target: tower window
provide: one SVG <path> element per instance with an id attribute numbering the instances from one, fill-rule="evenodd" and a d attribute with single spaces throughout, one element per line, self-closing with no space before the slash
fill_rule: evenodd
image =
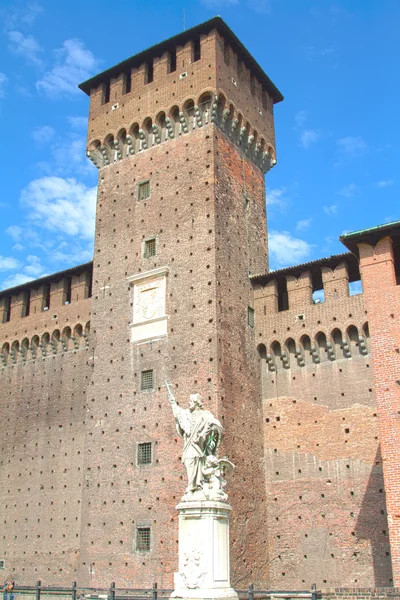
<path id="1" fill-rule="evenodd" d="M 103 89 L 102 104 L 105 104 L 109 102 L 110 100 L 110 80 L 108 80 L 105 84 L 104 82 Z"/>
<path id="2" fill-rule="evenodd" d="M 200 60 L 201 56 L 201 51 L 200 38 L 197 38 L 197 39 L 193 41 L 193 62 Z"/>
<path id="3" fill-rule="evenodd" d="M 31 291 L 29 290 L 24 293 L 23 306 L 23 312 L 22 316 L 24 317 L 29 316 L 30 312 L 30 311 Z"/>
<path id="4" fill-rule="evenodd" d="M 146 465 L 151 464 L 152 460 L 152 446 L 151 442 L 147 442 L 143 443 L 139 443 L 137 447 L 137 464 L 140 465 Z"/>
<path id="5" fill-rule="evenodd" d="M 126 94 L 130 93 L 131 91 L 132 80 L 131 71 L 130 71 L 126 73 L 125 72 L 124 79 L 123 93 Z"/>
<path id="6" fill-rule="evenodd" d="M 249 327 L 254 328 L 255 322 L 255 312 L 253 308 L 249 307 L 248 308 L 248 323 Z"/>
<path id="7" fill-rule="evenodd" d="M 136 531 L 136 550 L 142 552 L 146 552 L 150 551 L 151 530 L 150 527 L 138 527 Z"/>
<path id="8" fill-rule="evenodd" d="M 147 84 L 152 82 L 153 80 L 154 69 L 153 66 L 153 61 L 147 63 L 145 69 L 145 83 Z"/>
<path id="9" fill-rule="evenodd" d="M 156 238 L 152 238 L 144 241 L 144 250 L 143 254 L 144 258 L 150 258 L 156 255 Z"/>
<path id="10" fill-rule="evenodd" d="M 138 200 L 144 200 L 150 197 L 150 181 L 148 180 L 138 184 Z"/>
<path id="11" fill-rule="evenodd" d="M 66 297 L 65 295 L 65 300 L 64 304 L 69 304 L 71 303 L 72 293 L 72 278 L 67 278 L 65 291 Z"/>
<path id="12" fill-rule="evenodd" d="M 226 41 L 224 41 L 224 60 L 225 64 L 229 66 L 230 62 L 230 48 Z"/>
<path id="13" fill-rule="evenodd" d="M 50 307 L 50 285 L 47 285 L 43 287 L 43 310 L 48 310 Z"/>
<path id="14" fill-rule="evenodd" d="M 169 58 L 169 72 L 175 72 L 177 67 L 177 59 L 176 48 L 170 53 Z"/>
<path id="15" fill-rule="evenodd" d="M 4 559 L 0 559 L 0 569 L 3 570 L 5 569 L 5 561 Z"/>
<path id="16" fill-rule="evenodd" d="M 140 386 L 141 391 L 149 391 L 154 389 L 154 372 L 151 368 L 151 370 L 142 371 L 141 373 L 141 377 Z"/>
<path id="17" fill-rule="evenodd" d="M 4 322 L 9 322 L 11 317 L 11 297 L 7 297 L 4 301 L 5 308 L 4 313 Z"/>

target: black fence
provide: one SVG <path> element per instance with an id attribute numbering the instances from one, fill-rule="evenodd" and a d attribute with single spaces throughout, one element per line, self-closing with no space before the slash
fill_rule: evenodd
<path id="1" fill-rule="evenodd" d="M 4 600 L 23 600 L 22 596 L 30 597 L 30 600 L 55 600 L 64 597 L 74 600 L 159 600 L 162 598 L 168 598 L 174 590 L 158 588 L 157 583 L 154 583 L 152 588 L 135 589 L 133 588 L 116 588 L 115 582 L 112 582 L 108 588 L 94 588 L 86 587 L 82 588 L 78 587 L 75 581 L 70 588 L 54 586 L 42 586 L 41 581 L 37 581 L 36 586 L 22 586 L 16 585 L 12 592 L 6 592 L 4 595 Z M 235 590 L 241 600 L 289 600 L 302 599 L 317 600 L 318 594 L 314 585 L 310 591 L 304 590 L 259 590 L 250 585 L 248 589 L 243 590 L 239 589 Z"/>

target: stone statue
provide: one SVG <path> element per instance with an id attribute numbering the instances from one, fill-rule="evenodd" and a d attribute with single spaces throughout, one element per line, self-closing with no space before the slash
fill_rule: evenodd
<path id="1" fill-rule="evenodd" d="M 207 410 L 203 408 L 201 394 L 191 394 L 189 400 L 189 409 L 183 409 L 177 403 L 168 383 L 166 382 L 168 392 L 178 433 L 184 440 L 182 459 L 187 471 L 188 485 L 181 501 L 196 500 L 215 500 L 224 501 L 228 497 L 223 490 L 225 483 L 223 477 L 225 465 L 229 464 L 233 468 L 232 463 L 226 459 L 217 459 L 216 454 L 222 440 L 223 431 L 221 423 Z"/>

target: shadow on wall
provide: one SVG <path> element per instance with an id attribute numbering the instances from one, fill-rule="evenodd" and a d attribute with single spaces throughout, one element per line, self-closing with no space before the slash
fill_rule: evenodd
<path id="1" fill-rule="evenodd" d="M 381 450 L 379 445 L 371 472 L 366 490 L 361 506 L 355 529 L 356 538 L 370 541 L 374 572 L 375 584 L 376 587 L 389 587 L 393 586 L 393 579 L 391 563 L 388 526 L 386 509 L 386 505 L 382 465 Z"/>

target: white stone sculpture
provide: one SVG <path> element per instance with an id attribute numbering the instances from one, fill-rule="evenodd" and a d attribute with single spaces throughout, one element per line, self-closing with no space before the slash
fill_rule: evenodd
<path id="1" fill-rule="evenodd" d="M 227 501 L 227 494 L 223 491 L 226 484 L 224 477 L 225 472 L 233 468 L 233 464 L 227 458 L 217 459 L 217 452 L 222 440 L 223 432 L 221 423 L 214 417 L 210 411 L 204 409 L 201 394 L 191 394 L 189 400 L 189 409 L 183 409 L 177 403 L 168 383 L 166 383 L 178 434 L 184 439 L 184 447 L 182 455 L 182 461 L 187 469 L 188 485 L 181 501 L 207 500 L 220 501 Z"/>

